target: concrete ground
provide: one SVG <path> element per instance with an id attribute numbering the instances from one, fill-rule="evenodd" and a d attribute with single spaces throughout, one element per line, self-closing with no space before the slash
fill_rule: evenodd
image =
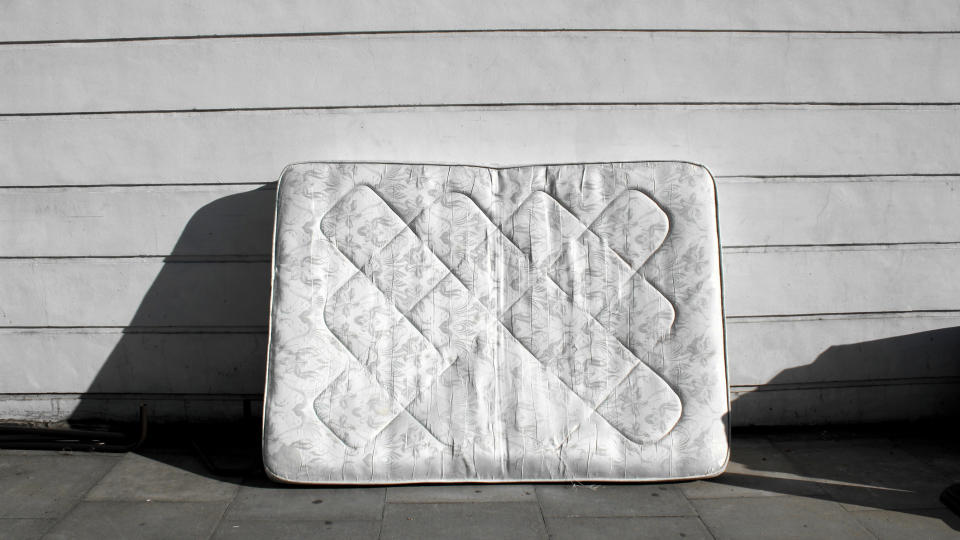
<path id="1" fill-rule="evenodd" d="M 126 455 L 0 449 L 0 539 L 17 538 L 215 538 L 219 539 L 270 538 L 497 538 L 573 538 L 960 538 L 960 519 L 938 501 L 942 489 L 960 480 L 960 442 L 878 427 L 866 430 L 734 432 L 732 460 L 727 473 L 713 480 L 646 485 L 611 485 L 529 484 L 335 488 L 309 488 L 272 484 L 259 473 L 230 477 L 213 476 L 184 445 L 154 446 Z"/>

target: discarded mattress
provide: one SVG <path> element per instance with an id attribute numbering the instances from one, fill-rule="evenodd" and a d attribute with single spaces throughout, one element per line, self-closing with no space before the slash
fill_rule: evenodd
<path id="1" fill-rule="evenodd" d="M 714 181 L 704 168 L 678 161 L 492 168 L 466 166 L 338 163 L 299 163 L 284 170 L 278 189 L 263 444 L 264 464 L 269 475 L 278 481 L 333 484 L 492 481 L 645 481 L 707 477 L 723 472 L 729 453 L 727 422 L 728 406 Z"/>

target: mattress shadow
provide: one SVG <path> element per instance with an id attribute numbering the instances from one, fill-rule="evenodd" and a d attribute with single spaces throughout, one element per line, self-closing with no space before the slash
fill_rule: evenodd
<path id="1" fill-rule="evenodd" d="M 269 281 L 276 183 L 259 186 L 237 186 L 238 193 L 214 200 L 198 210 L 185 225 L 171 253 L 164 257 L 156 276 L 137 309 L 69 418 L 70 425 L 88 425 L 99 422 L 135 422 L 141 402 L 146 403 L 152 432 L 159 421 L 182 426 L 194 424 L 236 423 L 244 418 L 245 405 L 258 415 L 264 384 L 270 285 Z"/>

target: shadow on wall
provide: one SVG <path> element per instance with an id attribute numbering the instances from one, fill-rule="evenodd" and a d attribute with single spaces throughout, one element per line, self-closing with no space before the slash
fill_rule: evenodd
<path id="1" fill-rule="evenodd" d="M 734 425 L 791 425 L 899 421 L 960 416 L 960 327 L 951 327 L 856 343 L 831 346 L 825 350 L 810 364 L 787 369 L 780 372 L 760 389 L 740 394 L 733 387 L 731 409 Z"/>
<path id="2" fill-rule="evenodd" d="M 272 183 L 218 199 L 199 209 L 187 223 L 135 313 L 71 417 L 71 421 L 94 420 L 135 420 L 139 403 L 145 399 L 152 408 L 151 418 L 178 421 L 240 419 L 244 400 L 259 400 L 263 391 L 269 306 L 269 280 L 276 184 Z M 810 364 L 781 371 L 759 390 L 741 393 L 734 387 L 732 415 L 734 425 L 791 424 L 838 422 L 904 420 L 930 416 L 932 410 L 948 415 L 960 412 L 960 327 L 920 332 L 860 343 L 828 347 Z"/>
<path id="3" fill-rule="evenodd" d="M 190 219 L 122 335 L 70 418 L 71 424 L 91 420 L 135 421 L 140 402 L 148 402 L 151 420 L 185 421 L 211 421 L 241 418 L 245 399 L 257 401 L 252 408 L 256 412 L 263 388 L 269 306 L 269 274 L 276 184 L 271 183 L 253 190 L 221 198 L 202 207 Z"/>
<path id="4" fill-rule="evenodd" d="M 244 400 L 260 400 L 263 388 L 269 307 L 269 277 L 276 184 L 272 183 L 221 198 L 202 207 L 191 217 L 135 313 L 71 417 L 71 421 L 96 420 L 135 420 L 140 401 L 149 402 L 153 419 L 204 421 L 241 418 Z M 960 411 L 960 326 L 916 333 L 859 343 L 831 346 L 808 365 L 783 370 L 759 390 L 741 393 L 735 388 L 732 408 L 734 425 L 785 424 L 897 420 L 928 417 L 933 410 L 949 416 Z"/>

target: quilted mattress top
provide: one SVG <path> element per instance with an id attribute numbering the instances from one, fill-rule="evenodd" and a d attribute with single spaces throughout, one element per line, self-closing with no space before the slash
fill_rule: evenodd
<path id="1" fill-rule="evenodd" d="M 305 163 L 287 167 L 278 186 L 272 305 L 264 422 L 264 464 L 271 477 L 283 481 L 309 483 L 377 483 L 570 480 L 637 481 L 704 477 L 722 473 L 729 453 L 726 418 L 728 407 L 714 183 L 705 168 L 677 161 L 493 168 L 465 166 L 343 163 Z"/>

